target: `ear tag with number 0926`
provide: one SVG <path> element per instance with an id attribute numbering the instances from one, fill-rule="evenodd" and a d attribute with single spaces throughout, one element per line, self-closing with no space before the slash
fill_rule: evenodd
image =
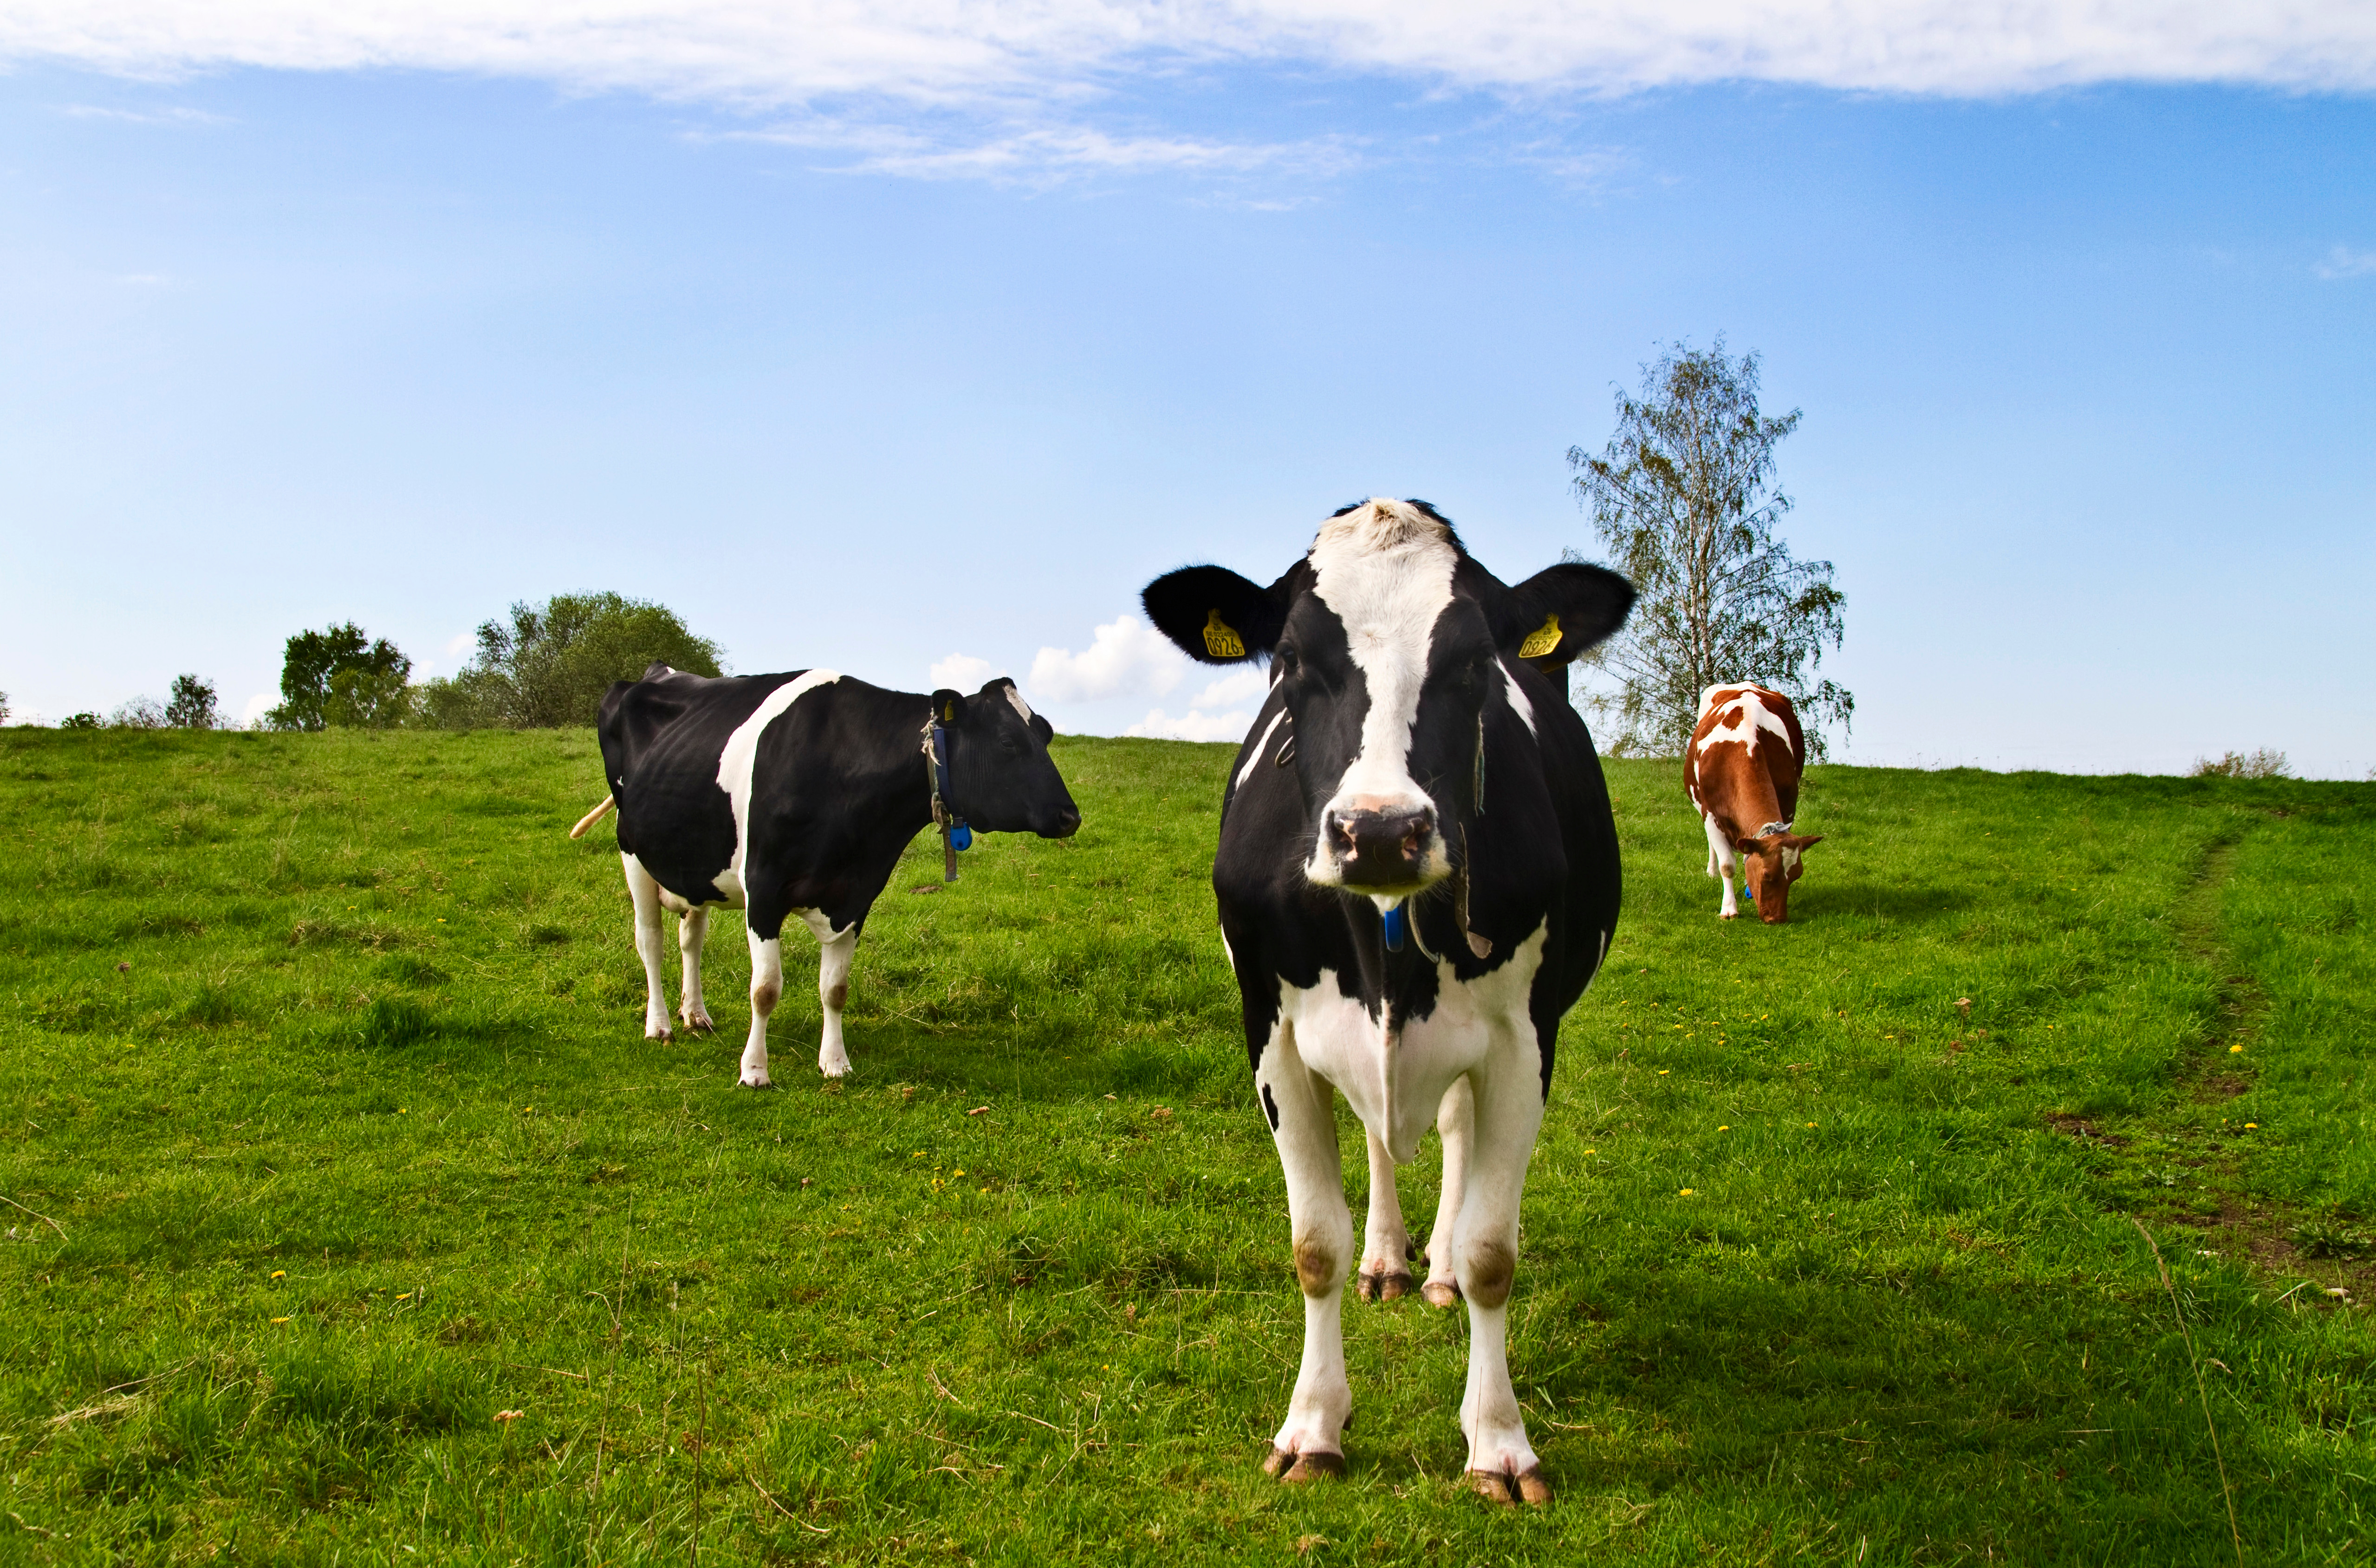
<path id="1" fill-rule="evenodd" d="M 1554 651 L 1559 645 L 1562 636 L 1557 615 L 1549 615 L 1541 627 L 1528 636 L 1522 644 L 1519 651 L 1521 658 L 1533 659 L 1544 657 Z"/>
<path id="2" fill-rule="evenodd" d="M 1217 659 L 1236 659 L 1245 657 L 1246 649 L 1239 633 L 1221 620 L 1217 609 L 1208 612 L 1208 619 L 1202 632 L 1204 643 L 1210 656 Z"/>

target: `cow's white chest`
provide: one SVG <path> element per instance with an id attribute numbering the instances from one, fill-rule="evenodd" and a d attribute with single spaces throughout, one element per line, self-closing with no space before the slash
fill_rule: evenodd
<path id="1" fill-rule="evenodd" d="M 1455 980 L 1449 963 L 1439 964 L 1440 992 L 1428 1017 L 1405 1021 L 1391 1032 L 1356 999 L 1341 994 L 1335 970 L 1323 969 L 1318 986 L 1304 991 L 1282 983 L 1282 1016 L 1293 1028 L 1298 1053 L 1308 1067 L 1334 1087 L 1368 1129 L 1384 1141 L 1396 1163 L 1408 1163 L 1454 1081 L 1519 1046 L 1533 1046 L 1528 1002 L 1548 934 L 1547 924 L 1538 926 L 1503 966 L 1472 982 Z"/>

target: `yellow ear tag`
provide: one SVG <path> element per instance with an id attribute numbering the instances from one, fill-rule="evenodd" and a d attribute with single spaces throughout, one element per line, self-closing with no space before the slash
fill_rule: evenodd
<path id="1" fill-rule="evenodd" d="M 1247 654 L 1244 644 L 1236 630 L 1223 622 L 1217 608 L 1208 613 L 1208 619 L 1203 630 L 1203 640 L 1209 655 L 1217 659 L 1241 659 Z"/>
<path id="2" fill-rule="evenodd" d="M 1548 616 L 1543 625 L 1526 638 L 1519 650 L 1520 658 L 1536 659 L 1549 655 L 1556 649 L 1562 636 L 1556 614 Z"/>
<path id="3" fill-rule="evenodd" d="M 956 704 L 952 702 L 944 706 L 944 721 L 954 723 L 956 719 Z"/>

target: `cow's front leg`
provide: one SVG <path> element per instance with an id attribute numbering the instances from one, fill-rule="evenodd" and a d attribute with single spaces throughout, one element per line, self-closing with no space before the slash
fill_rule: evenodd
<path id="1" fill-rule="evenodd" d="M 1544 1111 L 1539 1079 L 1532 1065 L 1503 1061 L 1474 1071 L 1474 1145 L 1455 1241 L 1458 1284 L 1468 1306 L 1472 1339 L 1460 1422 L 1470 1444 L 1467 1470 L 1472 1487 L 1495 1502 L 1547 1503 L 1550 1494 L 1528 1440 L 1507 1367 L 1507 1310 L 1517 1258 L 1519 1211 L 1527 1168 Z"/>
<path id="2" fill-rule="evenodd" d="M 1350 1394 L 1342 1346 L 1341 1306 L 1354 1234 L 1344 1193 L 1330 1086 L 1305 1068 L 1284 1039 L 1266 1052 L 1257 1077 L 1257 1095 L 1277 1111 L 1274 1136 L 1288 1187 L 1295 1271 L 1304 1303 L 1304 1340 L 1301 1365 L 1285 1421 L 1275 1435 L 1265 1471 L 1292 1484 L 1345 1472 L 1341 1435 L 1350 1415 Z"/>
<path id="3" fill-rule="evenodd" d="M 1378 1301 L 1396 1299 L 1410 1293 L 1414 1284 L 1408 1266 L 1411 1247 L 1399 1206 L 1394 1163 L 1384 1142 L 1373 1132 L 1367 1134 L 1370 1193 L 1363 1257 L 1357 1274 L 1358 1289 L 1364 1299 Z"/>
<path id="4" fill-rule="evenodd" d="M 858 938 L 856 925 L 821 941 L 818 988 L 823 1015 L 823 1030 L 817 1066 L 826 1077 L 844 1077 L 852 1069 L 844 1046 L 842 1015 L 848 993 L 848 982 Z"/>
<path id="5" fill-rule="evenodd" d="M 708 912 L 706 907 L 695 906 L 688 909 L 679 921 L 678 941 L 682 961 L 682 980 L 679 1016 L 688 1028 L 707 1031 L 716 1028 L 706 1009 L 701 989 L 701 965 Z"/>
<path id="6" fill-rule="evenodd" d="M 1712 814 L 1704 816 L 1704 826 L 1710 846 L 1709 874 L 1719 879 L 1722 886 L 1722 898 L 1718 913 L 1720 919 L 1730 920 L 1737 918 L 1739 910 L 1732 879 L 1738 865 L 1732 838 Z"/>
<path id="7" fill-rule="evenodd" d="M 1435 1218 L 1430 1231 L 1427 1252 L 1429 1273 L 1420 1293 L 1432 1307 L 1450 1308 L 1461 1301 L 1455 1241 L 1467 1182 L 1469 1152 L 1474 1134 L 1474 1095 L 1466 1075 L 1455 1081 L 1440 1103 L 1437 1124 L 1443 1149 L 1443 1185 Z"/>
<path id="8" fill-rule="evenodd" d="M 747 931 L 751 959 L 751 1018 L 748 1040 L 741 1059 L 739 1085 L 755 1088 L 771 1087 L 766 1036 L 767 1019 L 780 998 L 782 986 L 781 947 L 780 932 L 776 937 L 762 937 L 754 928 Z"/>
<path id="9" fill-rule="evenodd" d="M 636 946 L 646 975 L 647 990 L 644 1033 L 647 1039 L 668 1040 L 672 1038 L 661 975 L 662 931 L 659 885 L 633 854 L 622 853 L 623 865 L 633 905 Z"/>

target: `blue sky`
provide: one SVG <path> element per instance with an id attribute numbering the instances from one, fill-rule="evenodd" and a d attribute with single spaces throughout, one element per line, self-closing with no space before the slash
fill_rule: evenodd
<path id="1" fill-rule="evenodd" d="M 1152 646 L 1135 593 L 1167 567 L 1211 558 L 1267 580 L 1335 505 L 1375 493 L 1434 500 L 1489 565 L 1514 580 L 1594 540 L 1568 486 L 1567 448 L 1608 440 L 1611 390 L 1669 339 L 1761 350 L 1768 408 L 1806 411 L 1779 457 L 1798 552 L 1833 560 L 1848 598 L 1847 645 L 1825 668 L 1859 694 L 1853 759 L 2165 772 L 2228 748 L 2281 747 L 2305 773 L 2359 778 L 2376 766 L 2376 710 L 2359 697 L 2358 617 L 2375 565 L 2376 42 L 2351 28 L 2198 49 L 2139 28 L 2132 51 L 1879 30 L 1886 69 L 1841 42 L 1740 56 L 1740 30 L 1608 50 L 1564 33 L 1471 47 L 1412 6 L 1404 33 L 1327 33 L 1308 6 L 1268 34 L 1113 42 L 1129 7 L 1042 6 L 1042 34 L 847 33 L 808 53 L 700 22 L 522 59 L 462 26 L 339 42 L 216 6 L 214 35 L 158 38 L 135 5 L 66 38 L 0 27 L 0 681 L 20 719 L 111 707 L 190 670 L 216 680 L 233 716 L 273 689 L 286 635 L 350 617 L 447 674 L 470 627 L 518 599 L 600 587 L 669 602 L 747 671 L 826 663 L 892 686 L 1012 671 L 1063 729 L 1233 734 L 1250 697 Z"/>

